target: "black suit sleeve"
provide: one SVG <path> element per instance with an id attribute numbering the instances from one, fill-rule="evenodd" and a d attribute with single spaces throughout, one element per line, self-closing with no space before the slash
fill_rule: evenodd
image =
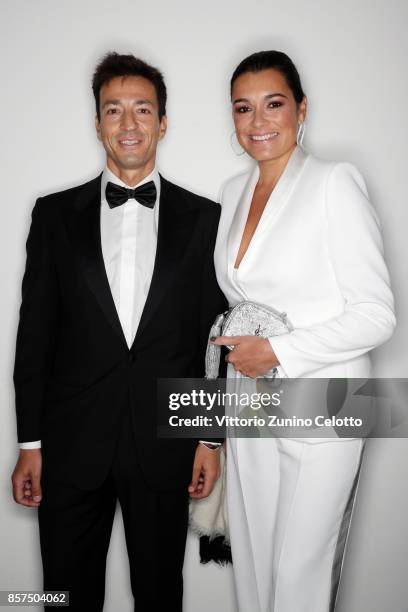
<path id="1" fill-rule="evenodd" d="M 201 284 L 200 327 L 200 333 L 198 357 L 196 370 L 199 377 L 205 377 L 205 356 L 210 330 L 213 323 L 217 315 L 225 311 L 228 307 L 227 301 L 218 284 L 215 272 L 214 261 L 214 251 L 220 214 L 220 205 L 214 204 L 211 209 L 212 214 L 207 227 L 208 234 L 207 235 L 208 241 L 203 264 Z M 225 376 L 226 367 L 223 358 L 220 365 L 220 376 Z M 223 442 L 223 438 L 212 439 L 213 442 Z"/>
<path id="2" fill-rule="evenodd" d="M 17 336 L 14 372 L 14 381 L 16 396 L 16 409 L 18 442 L 26 442 L 41 439 L 41 415 L 46 397 L 47 386 L 52 369 L 58 317 L 58 289 L 54 264 L 50 248 L 50 234 L 46 229 L 44 201 L 38 198 L 33 210 L 31 225 L 26 245 L 27 256 L 25 271 L 22 284 L 22 299 Z"/>
<path id="3" fill-rule="evenodd" d="M 205 254 L 202 272 L 201 287 L 200 322 L 200 347 L 198 353 L 198 359 L 197 368 L 198 376 L 204 377 L 205 373 L 205 354 L 211 327 L 217 315 L 225 311 L 228 307 L 228 303 L 217 282 L 214 264 L 214 251 L 220 214 L 220 206 L 213 203 L 211 213 L 212 213 L 207 225 L 207 246 Z"/>

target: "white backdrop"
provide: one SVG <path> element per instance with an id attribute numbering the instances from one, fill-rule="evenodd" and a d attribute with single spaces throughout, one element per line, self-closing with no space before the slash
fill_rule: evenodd
<path id="1" fill-rule="evenodd" d="M 229 140 L 232 129 L 228 95 L 230 74 L 238 62 L 249 53 L 267 48 L 287 51 L 299 69 L 309 101 L 305 147 L 319 156 L 356 163 L 366 179 L 371 197 L 382 221 L 387 256 L 397 303 L 398 328 L 392 340 L 374 353 L 379 376 L 407 377 L 408 293 L 404 280 L 408 253 L 406 196 L 407 84 L 406 76 L 408 3 L 404 0 L 286 0 L 282 2 L 259 0 L 207 0 L 201 3 L 184 0 L 139 2 L 135 0 L 0 0 L 2 142 L 0 160 L 3 209 L 0 240 L 2 342 L 0 346 L 0 441 L 2 450 L 0 476 L 0 589 L 41 589 L 41 567 L 35 510 L 16 506 L 11 497 L 10 476 L 17 456 L 12 382 L 15 337 L 25 256 L 24 247 L 35 197 L 91 179 L 102 169 L 104 156 L 93 130 L 94 110 L 90 81 L 94 65 L 106 51 L 133 52 L 164 71 L 168 88 L 169 131 L 160 148 L 159 167 L 165 176 L 216 200 L 222 182 L 249 163 L 231 151 Z M 408 495 L 406 491 L 408 440 L 369 441 L 345 564 L 338 612 L 405 612 L 408 607 L 408 584 L 406 580 Z M 185 567 L 185 612 L 235 611 L 230 569 L 198 565 L 197 540 L 189 537 Z M 132 610 L 127 558 L 119 509 L 108 558 L 106 610 Z"/>

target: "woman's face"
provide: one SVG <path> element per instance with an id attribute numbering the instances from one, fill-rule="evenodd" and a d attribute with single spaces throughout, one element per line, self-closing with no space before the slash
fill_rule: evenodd
<path id="1" fill-rule="evenodd" d="M 234 83 L 232 93 L 233 117 L 238 141 L 247 154 L 258 161 L 265 161 L 277 159 L 291 151 L 295 147 L 298 124 L 304 121 L 306 112 L 306 97 L 300 104 L 296 103 L 293 94 L 284 77 L 277 69 L 266 69 L 261 71 L 244 73 L 237 78 Z"/>

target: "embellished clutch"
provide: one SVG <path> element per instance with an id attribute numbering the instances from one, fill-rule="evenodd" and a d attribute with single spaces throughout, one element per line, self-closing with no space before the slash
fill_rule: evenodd
<path id="1" fill-rule="evenodd" d="M 220 361 L 221 347 L 210 342 L 210 338 L 216 336 L 236 336 L 253 335 L 265 338 L 285 334 L 293 330 L 293 327 L 287 318 L 287 313 L 282 313 L 271 307 L 251 301 L 242 301 L 235 306 L 217 316 L 210 331 L 205 360 L 206 373 L 205 377 L 208 379 L 215 379 L 218 377 Z M 263 377 L 276 377 L 278 373 L 278 368 L 274 368 L 266 373 Z M 227 347 L 231 350 L 233 346 Z"/>

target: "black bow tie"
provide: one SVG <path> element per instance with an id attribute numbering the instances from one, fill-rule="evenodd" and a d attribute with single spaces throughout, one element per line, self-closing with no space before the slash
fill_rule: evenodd
<path id="1" fill-rule="evenodd" d="M 153 181 L 150 181 L 134 189 L 129 189 L 110 182 L 107 183 L 105 192 L 107 201 L 110 207 L 112 208 L 123 205 L 129 198 L 134 198 L 142 205 L 152 209 L 154 208 L 157 195 L 156 187 Z"/>

